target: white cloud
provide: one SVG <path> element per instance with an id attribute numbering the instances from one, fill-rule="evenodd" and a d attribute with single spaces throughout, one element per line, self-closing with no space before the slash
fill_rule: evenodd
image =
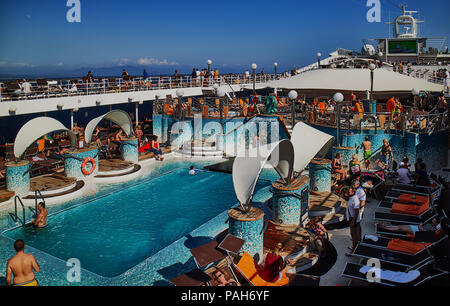
<path id="1" fill-rule="evenodd" d="M 60 62 L 61 63 L 57 63 L 56 66 L 60 67 L 64 66 L 64 63 Z"/>
<path id="2" fill-rule="evenodd" d="M 118 59 L 114 59 L 113 62 L 118 65 L 120 66 L 124 66 L 130 63 L 131 61 L 130 59 L 126 58 L 122 58 Z"/>
<path id="3" fill-rule="evenodd" d="M 177 64 L 179 63 L 174 61 L 170 62 L 166 59 L 162 60 L 160 60 L 153 58 L 140 58 L 137 62 L 137 64 L 142 65 L 170 65 L 168 66 L 179 65 Z"/>
<path id="4" fill-rule="evenodd" d="M 20 62 L 12 62 L 8 63 L 4 61 L 0 61 L 0 66 L 5 67 L 36 67 L 32 64 Z"/>

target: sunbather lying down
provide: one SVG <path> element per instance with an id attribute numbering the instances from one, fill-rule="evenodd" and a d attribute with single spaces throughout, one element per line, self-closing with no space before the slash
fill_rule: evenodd
<path id="1" fill-rule="evenodd" d="M 438 231 L 441 227 L 441 226 L 436 218 L 434 218 L 431 223 L 423 224 L 417 226 L 415 225 L 394 225 L 387 223 L 379 222 L 378 225 L 379 229 L 394 232 L 412 234 L 414 235 L 416 232 L 421 231 Z"/>

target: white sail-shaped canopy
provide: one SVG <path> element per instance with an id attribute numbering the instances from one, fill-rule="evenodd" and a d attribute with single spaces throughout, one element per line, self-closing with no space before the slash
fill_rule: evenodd
<path id="1" fill-rule="evenodd" d="M 289 183 L 293 175 L 294 155 L 294 149 L 291 142 L 287 139 L 276 143 L 260 147 L 258 155 L 254 154 L 250 154 L 251 157 L 237 157 L 234 161 L 232 173 L 234 187 L 237 198 L 241 205 L 250 205 L 256 185 L 262 170 L 268 161 L 275 169 L 280 176 L 285 182 Z"/>
<path id="2" fill-rule="evenodd" d="M 16 158 L 20 158 L 24 154 L 28 147 L 34 143 L 38 139 L 50 133 L 60 131 L 67 131 L 73 146 L 75 146 L 77 139 L 75 134 L 70 130 L 65 127 L 62 123 L 55 119 L 48 117 L 39 117 L 29 121 L 23 126 L 18 133 L 15 140 L 14 147 L 14 154 Z"/>
<path id="3" fill-rule="evenodd" d="M 294 147 L 295 156 L 294 167 L 294 171 L 300 173 L 304 170 L 311 160 L 317 156 L 321 158 L 325 156 L 332 146 L 334 141 L 334 137 L 318 130 L 302 122 L 296 124 L 291 135 L 291 141 Z"/>
<path id="4" fill-rule="evenodd" d="M 130 116 L 125 112 L 121 110 L 114 110 L 106 114 L 96 118 L 90 121 L 86 127 L 85 132 L 85 139 L 86 143 L 91 143 L 93 133 L 94 133 L 95 129 L 102 120 L 105 119 L 109 120 L 120 126 L 127 136 L 131 137 L 133 131 L 132 126 L 132 122 Z"/>

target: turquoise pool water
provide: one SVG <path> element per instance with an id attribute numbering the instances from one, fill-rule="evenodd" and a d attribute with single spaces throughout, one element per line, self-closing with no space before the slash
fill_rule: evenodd
<path id="1" fill-rule="evenodd" d="M 74 258 L 79 259 L 83 268 L 105 277 L 112 277 L 120 275 L 224 211 L 236 205 L 237 201 L 234 193 L 231 175 L 202 171 L 196 176 L 189 176 L 186 168 L 173 170 L 156 178 L 150 179 L 92 200 L 79 206 L 63 211 L 49 217 L 49 226 L 41 231 L 19 228 L 5 232 L 4 235 L 12 239 L 24 239 L 31 246 L 63 260 Z M 258 189 L 269 184 L 267 180 L 260 180 Z"/>

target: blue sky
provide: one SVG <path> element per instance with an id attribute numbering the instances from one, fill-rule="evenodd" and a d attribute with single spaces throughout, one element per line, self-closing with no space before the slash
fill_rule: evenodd
<path id="1" fill-rule="evenodd" d="M 289 0 L 270 1 L 262 0 L 195 1 L 111 0 L 81 0 L 81 23 L 69 23 L 66 19 L 66 0 L 24 0 L 18 1 L 0 0 L 0 33 L 2 40 L 0 47 L 0 73 L 12 73 L 29 69 L 48 69 L 54 71 L 65 71 L 81 67 L 99 68 L 124 65 L 148 67 L 151 73 L 153 67 L 163 68 L 172 71 L 178 67 L 184 70 L 188 67 L 204 67 L 207 59 L 212 59 L 215 67 L 224 70 L 238 70 L 247 68 L 254 62 L 268 71 L 273 70 L 273 62 L 277 61 L 281 70 L 308 64 L 315 61 L 315 54 L 320 51 L 324 55 L 340 47 L 360 51 L 363 38 L 388 36 L 388 26 L 383 23 L 400 12 L 398 0 L 381 0 L 382 14 L 382 23 L 369 23 L 366 19 L 366 0 L 325 0 L 321 1 Z M 421 36 L 450 36 L 450 20 L 443 12 L 450 12 L 450 0 L 409 1 L 405 0 L 409 10 L 419 10 L 421 18 L 426 21 L 421 30 Z"/>

